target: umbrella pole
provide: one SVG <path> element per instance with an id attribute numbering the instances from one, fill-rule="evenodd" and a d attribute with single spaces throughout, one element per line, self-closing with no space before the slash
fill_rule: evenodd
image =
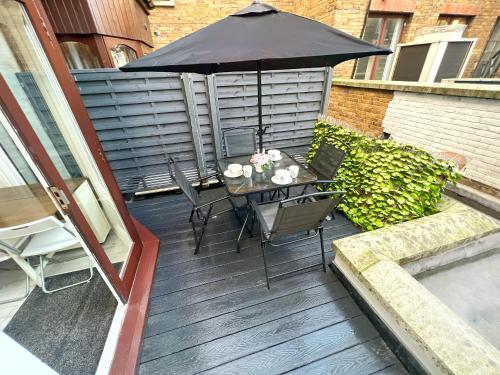
<path id="1" fill-rule="evenodd" d="M 263 152 L 263 133 L 264 135 L 262 120 L 262 87 L 260 63 L 258 65 L 257 75 L 258 97 L 258 121 L 259 129 L 257 133 L 259 138 L 259 152 Z"/>

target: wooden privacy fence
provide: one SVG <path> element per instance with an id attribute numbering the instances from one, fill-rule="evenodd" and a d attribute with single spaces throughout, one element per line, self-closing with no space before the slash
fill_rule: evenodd
<path id="1" fill-rule="evenodd" d="M 257 128 L 258 119 L 256 74 L 252 72 L 223 73 L 210 76 L 187 74 L 146 72 L 142 73 L 124 73 L 116 69 L 97 69 L 93 70 L 76 70 L 72 72 L 107 157 L 123 193 L 163 188 L 171 184 L 166 163 L 167 157 L 171 155 L 192 178 L 214 170 L 217 158 L 224 157 L 223 131 L 230 128 L 248 127 Z M 303 154 L 309 146 L 315 121 L 319 113 L 325 113 L 328 103 L 332 73 L 330 68 L 316 68 L 310 69 L 263 72 L 263 123 L 270 126 L 264 137 L 264 148 L 280 148 L 293 154 Z"/>

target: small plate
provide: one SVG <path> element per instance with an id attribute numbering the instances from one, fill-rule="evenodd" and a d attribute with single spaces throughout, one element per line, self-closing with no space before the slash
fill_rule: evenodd
<path id="1" fill-rule="evenodd" d="M 225 170 L 227 171 L 224 171 L 224 176 L 230 178 L 235 178 L 239 177 L 243 175 L 243 171 L 241 171 L 237 174 L 232 174 L 229 170 Z"/>
<path id="2" fill-rule="evenodd" d="M 279 182 L 279 180 L 275 177 L 277 176 L 272 176 L 271 179 L 272 182 L 278 185 L 287 185 L 291 183 L 292 183 L 293 179 L 290 177 L 284 182 Z"/>
<path id="3" fill-rule="evenodd" d="M 283 159 L 283 157 L 281 154 L 278 158 L 274 159 L 269 158 L 271 159 L 270 160 L 274 162 L 275 161 L 279 161 Z"/>

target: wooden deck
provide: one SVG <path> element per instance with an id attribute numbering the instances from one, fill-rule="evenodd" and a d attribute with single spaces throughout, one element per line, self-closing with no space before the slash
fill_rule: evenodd
<path id="1" fill-rule="evenodd" d="M 182 195 L 172 195 L 137 201 L 130 204 L 131 213 L 160 238 L 161 243 L 148 319 L 145 331 L 139 374 L 188 374 L 201 372 L 216 374 L 275 374 L 289 372 L 295 373 L 370 374 L 398 374 L 406 371 L 332 272 L 323 273 L 318 266 L 304 272 L 272 281 L 270 291 L 266 289 L 262 258 L 258 237 L 244 238 L 240 255 L 235 252 L 235 245 L 240 225 L 232 213 L 221 214 L 209 224 L 206 238 L 198 256 L 193 255 L 194 244 L 193 235 L 188 220 L 190 205 Z M 276 248 L 267 248 L 270 274 L 277 275 L 321 262 L 318 238 L 303 242 Z M 357 229 L 341 215 L 336 215 L 336 219 L 328 222 L 324 229 L 328 250 L 333 239 L 357 233 Z M 215 189 L 203 194 L 218 194 Z"/>

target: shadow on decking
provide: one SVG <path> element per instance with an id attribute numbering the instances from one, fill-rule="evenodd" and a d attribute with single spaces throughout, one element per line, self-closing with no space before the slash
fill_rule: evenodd
<path id="1" fill-rule="evenodd" d="M 194 239 L 188 219 L 191 206 L 182 195 L 170 195 L 133 202 L 129 207 L 133 215 L 157 235 L 161 243 L 139 370 L 139 374 L 185 374 L 205 371 L 216 374 L 279 373 L 294 371 L 298 373 L 314 373 L 318 372 L 363 374 L 382 373 L 404 373 L 402 366 L 332 272 L 323 273 L 318 265 L 305 272 L 273 281 L 269 292 L 265 286 L 265 277 L 258 236 L 243 239 L 241 254 L 235 252 L 236 239 L 241 226 L 232 213 L 223 214 L 211 221 L 207 229 L 207 236 L 198 256 L 193 255 Z M 274 276 L 321 262 L 319 238 L 267 250 L 270 274 Z M 358 233 L 357 229 L 339 213 L 335 219 L 325 224 L 325 245 L 328 250 L 332 240 Z M 329 250 L 328 263 L 333 255 Z M 204 194 L 214 194 L 213 190 Z"/>

